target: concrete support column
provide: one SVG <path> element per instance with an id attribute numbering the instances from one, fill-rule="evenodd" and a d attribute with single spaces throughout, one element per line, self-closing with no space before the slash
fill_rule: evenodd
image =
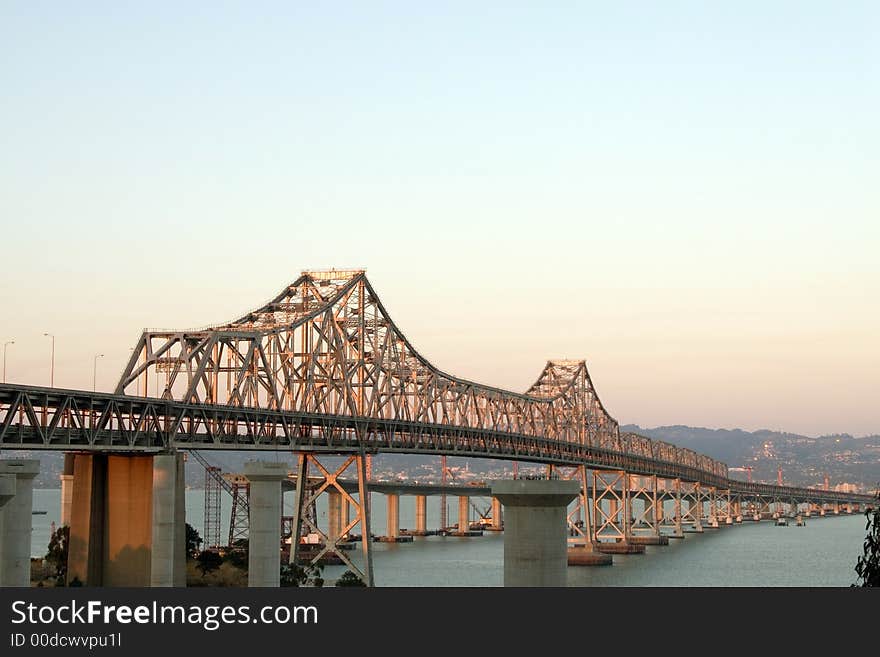
<path id="1" fill-rule="evenodd" d="M 466 533 L 470 530 L 468 518 L 469 516 L 469 498 L 465 496 L 459 496 L 459 510 L 458 531 L 461 533 Z"/>
<path id="2" fill-rule="evenodd" d="M 328 507 L 328 538 L 332 541 L 336 541 L 340 537 L 342 528 L 342 501 L 344 497 L 338 490 L 328 487 L 327 491 Z"/>
<path id="3" fill-rule="evenodd" d="M 61 526 L 70 526 L 73 488 L 73 473 L 75 454 L 70 452 L 64 453 L 64 462 L 63 471 L 60 476 L 61 484 L 61 499 L 60 522 Z"/>
<path id="4" fill-rule="evenodd" d="M 3 508 L 15 495 L 16 487 L 16 480 L 15 475 L 7 474 L 0 474 L 0 514 Z M 2 550 L 2 543 L 0 543 L 0 550 Z"/>
<path id="5" fill-rule="evenodd" d="M 698 532 L 703 531 L 701 522 L 702 512 L 702 502 L 696 502 L 692 499 L 688 499 L 688 504 L 689 514 L 693 519 L 693 529 Z"/>
<path id="6" fill-rule="evenodd" d="M 424 495 L 417 495 L 415 498 L 415 520 L 416 524 L 415 531 L 417 535 L 425 535 L 427 532 L 427 497 Z"/>
<path id="7" fill-rule="evenodd" d="M 503 527 L 502 503 L 498 498 L 492 497 L 492 528 L 500 531 Z M 578 517 L 581 514 L 578 511 Z M 579 517 L 575 520 L 579 520 Z"/>
<path id="8" fill-rule="evenodd" d="M 674 535 L 678 537 L 683 537 L 682 518 L 681 493 L 681 483 L 680 479 L 676 479 L 674 483 L 675 487 L 674 513 L 675 517 L 675 524 Z"/>
<path id="9" fill-rule="evenodd" d="M 509 480 L 494 482 L 491 487 L 492 495 L 500 500 L 504 507 L 505 522 L 504 543 L 504 586 L 565 586 L 567 563 L 567 505 L 580 493 L 579 482 L 567 480 Z"/>
<path id="10" fill-rule="evenodd" d="M 33 480 L 39 471 L 39 460 L 1 460 L 0 465 L 0 474 L 5 482 L 0 487 L 0 497 L 6 500 L 0 507 L 0 587 L 30 587 L 30 556 L 32 521 Z"/>
<path id="11" fill-rule="evenodd" d="M 280 583 L 281 498 L 281 481 L 287 476 L 286 465 L 282 463 L 261 461 L 250 461 L 245 464 L 244 474 L 250 483 L 250 493 L 248 583 L 248 587 L 278 587 Z"/>
<path id="12" fill-rule="evenodd" d="M 15 497 L 16 489 L 16 476 L 12 474 L 0 474 L 0 584 L 3 584 L 3 566 L 4 560 L 7 555 L 4 554 L 4 544 L 3 540 L 4 534 L 4 507 Z"/>
<path id="13" fill-rule="evenodd" d="M 341 530 L 343 530 L 347 527 L 350 522 L 350 505 L 349 500 L 346 496 L 342 496 L 341 503 Z M 349 532 L 345 532 L 346 537 Z"/>
<path id="14" fill-rule="evenodd" d="M 660 527 L 663 520 L 663 501 L 664 497 L 659 490 L 659 482 L 658 478 L 655 474 L 652 478 L 652 486 L 654 521 L 654 531 L 655 535 L 659 536 L 661 532 Z"/>
<path id="15" fill-rule="evenodd" d="M 160 454 L 153 457 L 152 470 L 152 540 L 150 586 L 155 587 L 185 586 L 185 563 L 186 559 L 184 462 L 182 453 Z"/>
<path id="16" fill-rule="evenodd" d="M 152 561 L 152 514 L 153 456 L 79 453 L 74 455 L 70 518 L 67 581 L 68 585 L 75 580 L 86 586 L 122 586 L 145 587 L 150 585 Z"/>
<path id="17" fill-rule="evenodd" d="M 76 580 L 83 585 L 99 586 L 103 585 L 104 542 L 105 524 L 107 456 L 100 454 L 76 454 L 74 460 L 74 470 L 71 499 L 71 518 L 68 553 L 67 585 Z"/>
<path id="18" fill-rule="evenodd" d="M 619 521 L 618 518 L 618 501 L 615 497 L 607 498 L 608 506 L 608 516 L 615 525 L 618 525 Z"/>
<path id="19" fill-rule="evenodd" d="M 399 494 L 386 494 L 387 504 L 387 525 L 386 536 L 389 538 L 397 538 L 399 535 Z"/>

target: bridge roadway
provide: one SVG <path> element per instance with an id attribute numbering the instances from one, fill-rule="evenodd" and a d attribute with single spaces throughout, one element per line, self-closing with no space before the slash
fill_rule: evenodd
<path id="1" fill-rule="evenodd" d="M 498 431 L 386 419 L 272 410 L 225 405 L 189 404 L 178 401 L 13 384 L 0 384 L 0 449 L 57 450 L 82 452 L 159 453 L 179 449 L 353 453 L 397 453 L 489 458 L 566 466 L 578 466 L 693 482 L 737 494 L 822 503 L 871 503 L 874 498 L 869 495 L 740 481 L 683 464 L 574 443 Z"/>

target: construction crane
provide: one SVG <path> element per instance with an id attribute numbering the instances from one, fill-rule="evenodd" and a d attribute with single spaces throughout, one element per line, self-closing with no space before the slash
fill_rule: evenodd
<path id="1" fill-rule="evenodd" d="M 248 537 L 249 503 L 249 484 L 245 478 L 239 476 L 233 477 L 231 481 L 223 476 L 221 468 L 214 466 L 197 450 L 190 450 L 191 455 L 205 468 L 205 524 L 204 528 L 206 547 L 211 548 L 219 547 L 220 523 L 220 494 L 221 489 L 230 495 L 233 501 L 232 505 L 228 543 L 230 547 L 239 539 Z"/>

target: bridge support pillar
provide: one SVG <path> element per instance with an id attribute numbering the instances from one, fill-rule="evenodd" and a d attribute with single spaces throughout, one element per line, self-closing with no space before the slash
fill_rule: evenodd
<path id="1" fill-rule="evenodd" d="M 30 551 L 32 520 L 33 480 L 39 471 L 39 460 L 1 460 L 0 465 L 0 587 L 30 587 Z"/>
<path id="2" fill-rule="evenodd" d="M 416 523 L 415 534 L 423 536 L 427 534 L 427 495 L 415 495 L 415 517 Z"/>
<path id="3" fill-rule="evenodd" d="M 469 523 L 469 498 L 465 496 L 459 496 L 458 532 L 458 533 L 466 535 L 470 530 Z"/>
<path id="4" fill-rule="evenodd" d="M 64 455 L 64 462 L 63 471 L 60 476 L 61 486 L 61 498 L 60 521 L 61 526 L 69 526 L 71 519 L 71 512 L 73 489 L 73 469 L 75 454 L 67 451 Z"/>
<path id="5" fill-rule="evenodd" d="M 661 532 L 661 525 L 664 519 L 663 496 L 659 491 L 658 477 L 655 474 L 652 478 L 653 499 L 654 533 L 656 536 L 660 536 Z"/>
<path id="6" fill-rule="evenodd" d="M 160 454 L 153 457 L 152 480 L 152 535 L 150 585 L 154 587 L 182 587 L 186 585 L 186 552 L 184 463 L 183 454 Z"/>
<path id="7" fill-rule="evenodd" d="M 334 490 L 327 490 L 328 508 L 328 536 L 330 540 L 335 541 L 341 537 L 343 527 L 344 527 L 342 515 L 343 495 Z"/>
<path id="8" fill-rule="evenodd" d="M 67 579 L 69 584 L 76 579 L 84 585 L 109 587 L 118 586 L 147 587 L 151 582 L 153 526 L 153 456 L 145 455 L 90 454 L 78 453 L 74 457 L 71 504 Z"/>
<path id="9" fill-rule="evenodd" d="M 349 498 L 345 495 L 341 495 L 341 533 L 340 538 L 346 538 L 349 533 L 343 530 L 350 524 L 350 511 Z"/>
<path id="10" fill-rule="evenodd" d="M 367 488 L 367 456 L 364 452 L 344 454 L 344 461 L 336 468 L 325 467 L 316 454 L 309 452 L 299 452 L 296 473 L 297 484 L 294 504 L 291 541 L 290 563 L 316 566 L 325 554 L 337 556 L 367 586 L 373 586 L 372 563 L 372 534 L 370 528 L 370 494 Z M 331 538 L 318 527 L 316 519 L 307 511 L 315 504 L 318 497 L 325 492 L 337 492 L 342 497 L 341 514 L 344 518 L 339 536 Z M 359 565 L 354 563 L 341 544 L 348 540 L 350 532 L 358 525 L 360 529 L 363 562 Z M 300 542 L 301 536 L 317 533 L 324 544 L 324 549 L 309 557 L 301 558 Z M 358 485 L 357 498 L 353 497 L 346 491 L 340 480 L 353 464 L 356 468 Z M 310 465 L 321 473 L 323 480 L 318 486 L 301 485 L 300 481 L 307 482 Z M 349 510 L 354 509 L 355 517 L 353 522 L 349 520 Z M 280 510 L 276 522 L 280 527 Z M 280 537 L 274 548 L 280 547 Z"/>
<path id="11" fill-rule="evenodd" d="M 507 480 L 494 482 L 491 487 L 493 496 L 499 499 L 504 506 L 505 523 L 504 544 L 504 586 L 524 586 L 528 587 L 565 586 L 567 563 L 567 506 L 580 492 L 579 482 L 567 480 Z"/>
<path id="12" fill-rule="evenodd" d="M 501 501 L 496 497 L 492 497 L 492 523 L 491 525 L 494 530 L 502 530 L 503 526 L 502 505 Z"/>
<path id="13" fill-rule="evenodd" d="M 387 514 L 386 518 L 387 522 L 386 536 L 390 539 L 396 539 L 399 535 L 399 495 L 390 493 L 386 495 L 387 503 Z"/>
<path id="14" fill-rule="evenodd" d="M 286 465 L 282 463 L 261 461 L 247 461 L 244 467 L 244 474 L 250 483 L 249 522 L 248 587 L 278 587 L 280 583 L 281 498 L 281 482 L 287 475 Z M 298 487 L 306 479 L 298 479 L 297 483 Z"/>
<path id="15" fill-rule="evenodd" d="M 675 526 L 673 535 L 677 538 L 684 538 L 682 523 L 681 485 L 681 479 L 676 478 L 674 482 L 675 498 L 674 504 Z"/>
<path id="16" fill-rule="evenodd" d="M 701 500 L 688 499 L 688 514 L 692 520 L 692 530 L 697 533 L 702 533 L 703 531 L 702 521 L 703 505 Z M 699 492 L 697 494 L 699 497 Z"/>

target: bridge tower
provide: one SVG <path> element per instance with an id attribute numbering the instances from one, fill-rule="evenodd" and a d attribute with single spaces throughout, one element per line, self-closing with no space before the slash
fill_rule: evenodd
<path id="1" fill-rule="evenodd" d="M 205 496 L 204 505 L 204 527 L 203 544 L 205 549 L 213 549 L 220 546 L 221 517 L 220 495 L 221 489 L 219 480 L 221 468 L 214 466 L 206 466 L 205 473 L 204 492 Z"/>
<path id="2" fill-rule="evenodd" d="M 448 526 L 448 515 L 446 494 L 444 493 L 440 495 L 440 528 L 441 532 L 445 531 Z M 441 485 L 445 487 L 447 484 L 447 477 L 448 471 L 446 454 L 441 457 Z"/>
<path id="3" fill-rule="evenodd" d="M 319 564 L 325 555 L 335 555 L 368 586 L 373 586 L 372 553 L 372 535 L 370 529 L 370 499 L 367 487 L 367 456 L 362 449 L 357 452 L 344 454 L 345 459 L 340 466 L 334 469 L 322 463 L 317 454 L 310 452 L 297 452 L 296 485 L 291 534 L 291 545 L 290 560 L 292 564 L 301 563 L 310 566 Z M 340 509 L 344 506 L 346 510 L 326 533 L 320 528 L 313 513 L 317 498 L 323 493 L 331 491 L 341 496 Z M 349 534 L 359 525 L 364 563 L 360 567 L 353 562 L 341 545 L 349 541 Z M 322 547 L 314 554 L 300 559 L 300 539 L 307 534 L 317 534 Z M 345 491 L 339 480 L 353 466 L 357 472 L 358 494 L 357 499 Z M 320 478 L 316 485 L 308 484 L 310 468 Z M 348 515 L 350 511 L 354 511 L 352 519 Z"/>
<path id="4" fill-rule="evenodd" d="M 233 475 L 230 482 L 232 486 L 232 503 L 228 542 L 228 547 L 233 547 L 238 539 L 248 539 L 249 519 L 249 496 L 250 484 L 246 477 L 239 475 Z"/>

